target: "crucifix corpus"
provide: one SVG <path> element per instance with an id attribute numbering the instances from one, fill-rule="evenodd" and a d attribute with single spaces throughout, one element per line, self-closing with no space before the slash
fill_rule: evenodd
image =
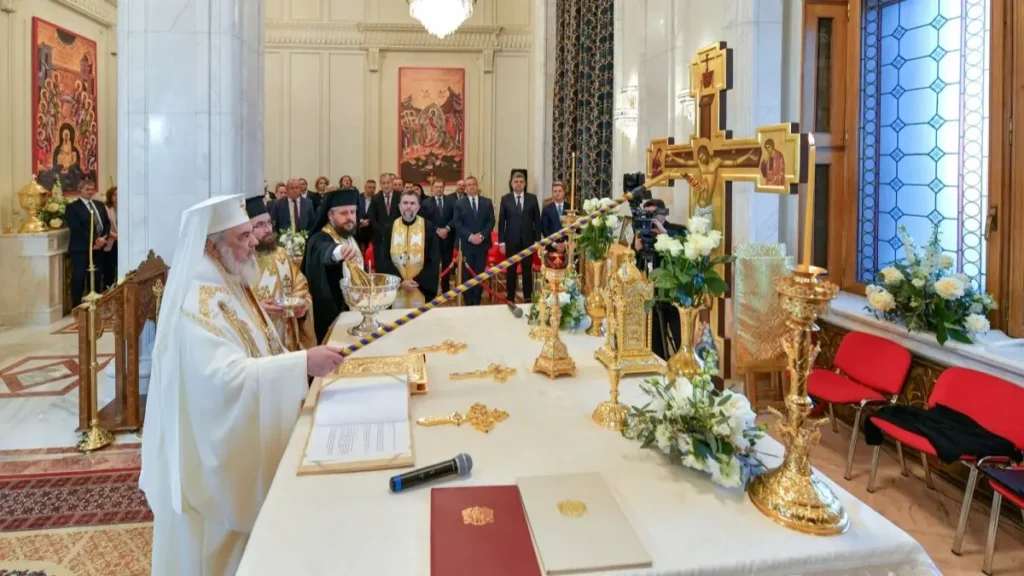
<path id="1" fill-rule="evenodd" d="M 797 122 L 757 127 L 753 138 L 733 138 L 727 124 L 727 91 L 732 88 L 733 54 L 724 41 L 699 50 L 690 64 L 690 96 L 694 99 L 696 132 L 686 144 L 676 144 L 673 138 L 652 139 L 646 153 L 646 187 L 672 186 L 675 179 L 684 179 L 690 186 L 689 215 L 708 219 L 713 229 L 722 230 L 723 241 L 715 256 L 732 252 L 732 182 L 753 182 L 755 192 L 779 194 L 798 194 L 798 184 L 807 183 L 809 135 L 801 134 Z M 725 307 L 719 299 L 712 307 L 710 320 L 721 362 L 721 374 L 728 378 L 731 364 L 730 342 L 726 336 Z M 731 265 L 721 271 L 724 279 L 732 286 Z"/>

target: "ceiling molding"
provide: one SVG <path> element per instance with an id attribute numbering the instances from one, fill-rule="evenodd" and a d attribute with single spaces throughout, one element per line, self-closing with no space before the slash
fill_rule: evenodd
<path id="1" fill-rule="evenodd" d="M 465 52 L 504 51 L 528 52 L 532 46 L 532 34 L 529 29 L 510 28 L 484 25 L 464 26 L 443 41 L 429 34 L 420 25 L 395 23 L 331 23 L 267 22 L 265 32 L 266 47 L 331 47 L 370 50 L 423 50 Z"/>
<path id="2" fill-rule="evenodd" d="M 117 20 L 117 0 L 54 0 L 56 3 L 64 5 L 77 12 L 105 26 L 110 27 L 116 26 Z"/>

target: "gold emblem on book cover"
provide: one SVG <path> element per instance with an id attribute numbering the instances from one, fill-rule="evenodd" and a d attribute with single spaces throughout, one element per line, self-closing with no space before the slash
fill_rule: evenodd
<path id="1" fill-rule="evenodd" d="M 494 523 L 494 512 L 491 508 L 479 506 L 472 507 L 463 509 L 461 513 L 464 525 L 482 526 Z"/>
<path id="2" fill-rule="evenodd" d="M 576 500 L 564 500 L 557 503 L 558 509 L 562 516 L 572 518 L 576 518 L 584 516 L 587 512 L 587 507 L 584 502 Z"/>

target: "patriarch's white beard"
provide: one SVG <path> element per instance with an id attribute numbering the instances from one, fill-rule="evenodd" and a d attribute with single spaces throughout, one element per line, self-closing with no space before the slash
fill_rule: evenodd
<path id="1" fill-rule="evenodd" d="M 257 283 L 260 278 L 260 272 L 255 257 L 255 252 L 251 249 L 245 261 L 239 261 L 234 255 L 226 246 L 219 244 L 215 244 L 219 257 L 220 262 L 228 273 L 240 278 L 247 284 L 251 286 Z"/>

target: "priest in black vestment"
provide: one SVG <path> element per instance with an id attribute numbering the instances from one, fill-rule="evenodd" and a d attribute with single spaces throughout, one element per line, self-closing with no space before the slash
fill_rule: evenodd
<path id="1" fill-rule="evenodd" d="M 402 277 L 401 287 L 393 308 L 398 309 L 418 307 L 436 297 L 437 293 L 440 259 L 439 246 L 435 225 L 417 214 L 420 208 L 419 195 L 413 189 L 402 192 L 399 205 L 401 216 L 387 226 L 381 237 L 380 249 L 375 254 L 375 265 L 378 272 Z"/>
<path id="2" fill-rule="evenodd" d="M 342 277 L 349 277 L 348 265 L 363 269 L 363 257 L 355 237 L 357 226 L 356 214 L 359 193 L 354 187 L 329 192 L 325 195 L 318 211 L 315 225 L 307 242 L 303 272 L 307 279 L 313 303 L 314 324 L 317 342 L 323 342 L 340 313 L 349 309 L 344 300 L 340 284 Z"/>

